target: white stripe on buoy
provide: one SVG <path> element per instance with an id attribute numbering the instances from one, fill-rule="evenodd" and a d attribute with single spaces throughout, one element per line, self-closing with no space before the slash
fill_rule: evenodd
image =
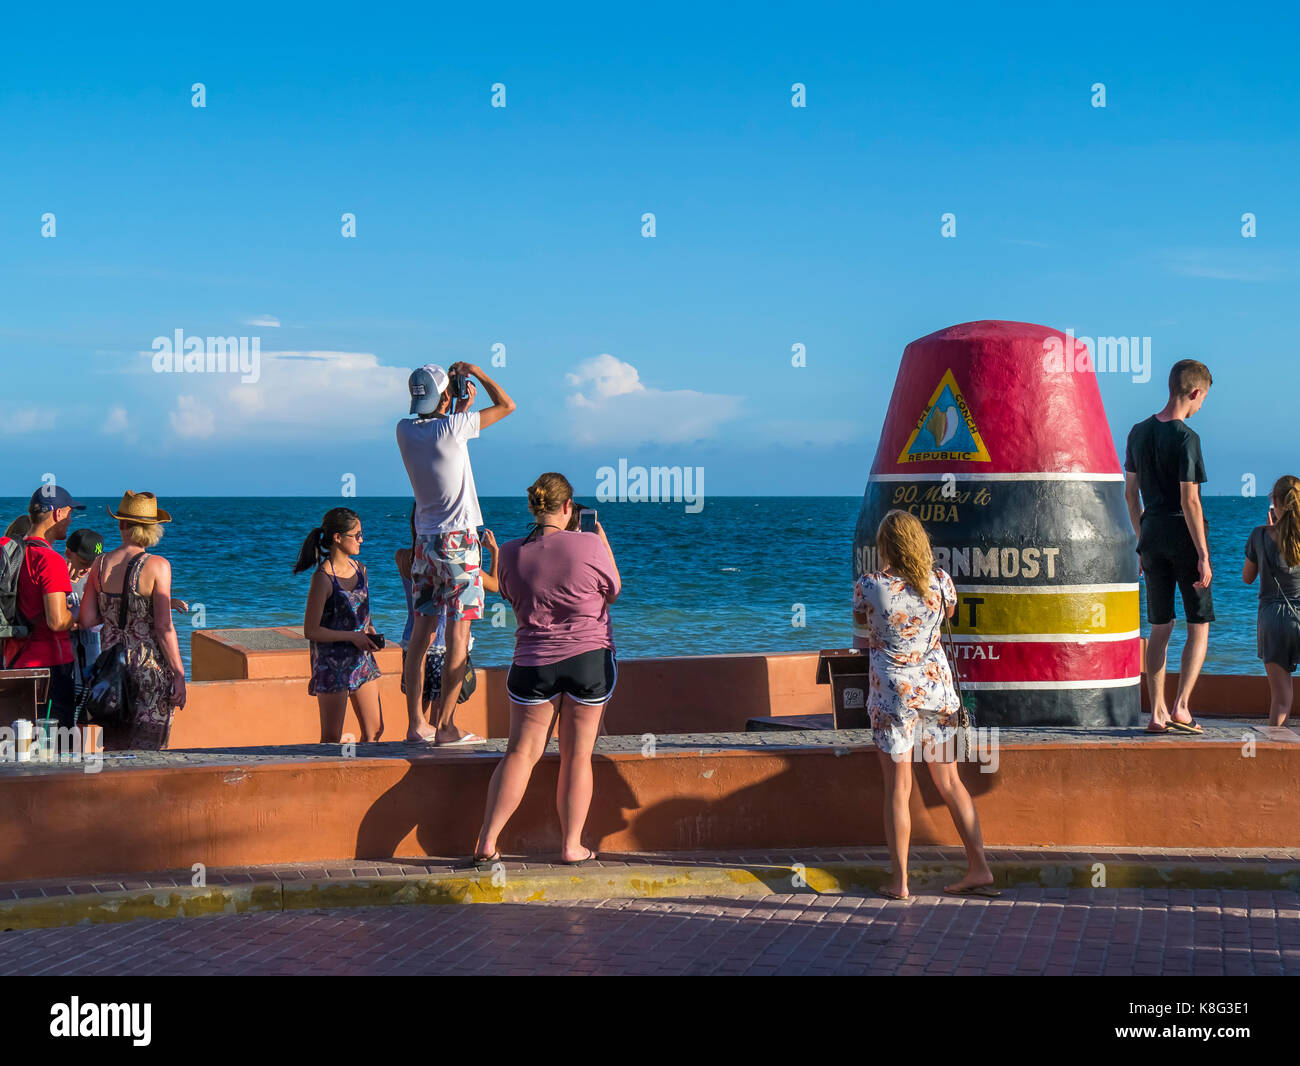
<path id="1" fill-rule="evenodd" d="M 1122 473 L 1080 472 L 977 473 L 971 472 L 961 472 L 943 473 L 930 472 L 926 473 L 871 473 L 868 482 L 942 481 L 950 477 L 957 481 L 1024 482 L 1039 481 L 1109 481 L 1122 482 L 1126 479 Z"/>
<path id="2" fill-rule="evenodd" d="M 953 634 L 951 640 L 956 643 L 1080 643 L 1117 642 L 1140 638 L 1140 629 L 1121 633 L 1081 634 L 1074 633 L 1052 634 L 997 634 L 993 635 L 971 634 Z M 869 630 L 855 626 L 853 630 L 854 636 L 866 638 L 871 635 Z"/>
<path id="3" fill-rule="evenodd" d="M 996 594 L 1075 594 L 1138 592 L 1139 583 L 1089 584 L 1041 586 L 968 585 L 954 580 L 954 585 L 959 593 Z"/>
<path id="4" fill-rule="evenodd" d="M 958 643 L 1011 643 L 1034 642 L 1067 643 L 1117 642 L 1140 637 L 1140 629 L 1128 632 L 1081 635 L 1082 634 L 1022 634 L 1002 635 L 954 634 L 951 639 Z"/>
<path id="5" fill-rule="evenodd" d="M 1052 690 L 1075 689 L 1112 688 L 1135 686 L 1141 683 L 1141 675 L 1126 678 L 1058 681 L 1011 681 L 985 682 L 961 681 L 962 690 Z"/>

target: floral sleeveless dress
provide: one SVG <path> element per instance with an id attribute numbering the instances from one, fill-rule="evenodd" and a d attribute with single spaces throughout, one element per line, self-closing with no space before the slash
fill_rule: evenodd
<path id="1" fill-rule="evenodd" d="M 877 748 L 897 756 L 920 744 L 923 749 L 932 744 L 944 745 L 955 736 L 956 716 L 960 709 L 947 656 L 940 644 L 940 629 L 948 607 L 957 603 L 955 588 L 948 573 L 936 567 L 923 597 L 902 579 L 884 571 L 865 573 L 854 584 L 855 646 L 869 649 L 871 674 L 867 705 Z"/>
<path id="2" fill-rule="evenodd" d="M 135 570 L 128 596 L 125 628 L 118 629 L 121 594 L 103 590 L 102 560 L 96 601 L 103 624 L 101 632 L 101 650 L 125 643 L 128 669 L 128 692 L 133 720 L 125 727 L 104 727 L 104 750 L 160 750 L 167 747 L 174 708 L 171 697 L 174 674 L 158 644 L 155 631 L 152 599 L 139 593 L 139 574 L 143 564 Z"/>
<path id="3" fill-rule="evenodd" d="M 341 691 L 352 692 L 382 675 L 372 652 L 360 650 L 348 642 L 309 643 L 312 669 L 308 690 L 310 696 Z M 366 628 L 370 620 L 366 569 L 358 563 L 358 581 L 352 590 L 344 590 L 331 570 L 332 589 L 323 609 L 320 623 L 323 628 L 359 632 Z"/>

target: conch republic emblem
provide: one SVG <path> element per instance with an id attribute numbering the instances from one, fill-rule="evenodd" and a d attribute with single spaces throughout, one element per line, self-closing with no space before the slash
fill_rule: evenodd
<path id="1" fill-rule="evenodd" d="M 956 384 L 950 368 L 943 376 L 921 415 L 898 460 L 902 463 L 939 459 L 989 462 L 990 458 L 977 429 L 969 407 Z"/>
<path id="2" fill-rule="evenodd" d="M 921 520 L 934 545 L 935 563 L 951 574 L 958 592 L 958 609 L 952 620 L 956 664 L 978 725 L 1134 725 L 1140 720 L 1140 625 L 1135 544 L 1124 498 L 1124 478 L 1093 372 L 1058 368 L 1092 366 L 1090 359 L 1059 359 L 1060 346 L 1082 348 L 1080 341 L 1043 325 L 985 320 L 951 327 L 910 343 L 904 351 L 868 481 L 855 536 L 853 576 L 877 569 L 875 531 L 885 512 L 898 507 Z"/>

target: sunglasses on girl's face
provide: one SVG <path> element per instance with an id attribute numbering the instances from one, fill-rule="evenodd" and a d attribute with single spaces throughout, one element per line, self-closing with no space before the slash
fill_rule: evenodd
<path id="1" fill-rule="evenodd" d="M 359 543 L 364 540 L 363 534 L 359 531 L 347 533 L 342 535 L 345 538 L 354 538 Z"/>

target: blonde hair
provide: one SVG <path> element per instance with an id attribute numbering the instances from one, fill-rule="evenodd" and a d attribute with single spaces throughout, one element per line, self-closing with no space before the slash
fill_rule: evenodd
<path id="1" fill-rule="evenodd" d="M 140 523 L 121 521 L 119 527 L 125 541 L 134 546 L 146 549 L 153 548 L 162 538 L 165 531 L 161 523 Z"/>
<path id="2" fill-rule="evenodd" d="M 566 502 L 571 501 L 573 497 L 572 486 L 564 475 L 554 472 L 548 472 L 541 474 L 527 490 L 529 511 L 536 517 L 542 514 L 554 514 L 560 511 Z"/>
<path id="3" fill-rule="evenodd" d="M 921 596 L 925 596 L 929 588 L 933 567 L 933 554 L 929 538 L 919 520 L 908 512 L 895 509 L 888 512 L 878 526 L 876 544 L 882 567 L 886 564 Z"/>
<path id="4" fill-rule="evenodd" d="M 1289 566 L 1300 564 L 1300 479 L 1290 475 L 1284 475 L 1275 482 L 1272 491 L 1272 496 L 1277 508 L 1275 530 L 1276 542 L 1285 563 Z"/>

